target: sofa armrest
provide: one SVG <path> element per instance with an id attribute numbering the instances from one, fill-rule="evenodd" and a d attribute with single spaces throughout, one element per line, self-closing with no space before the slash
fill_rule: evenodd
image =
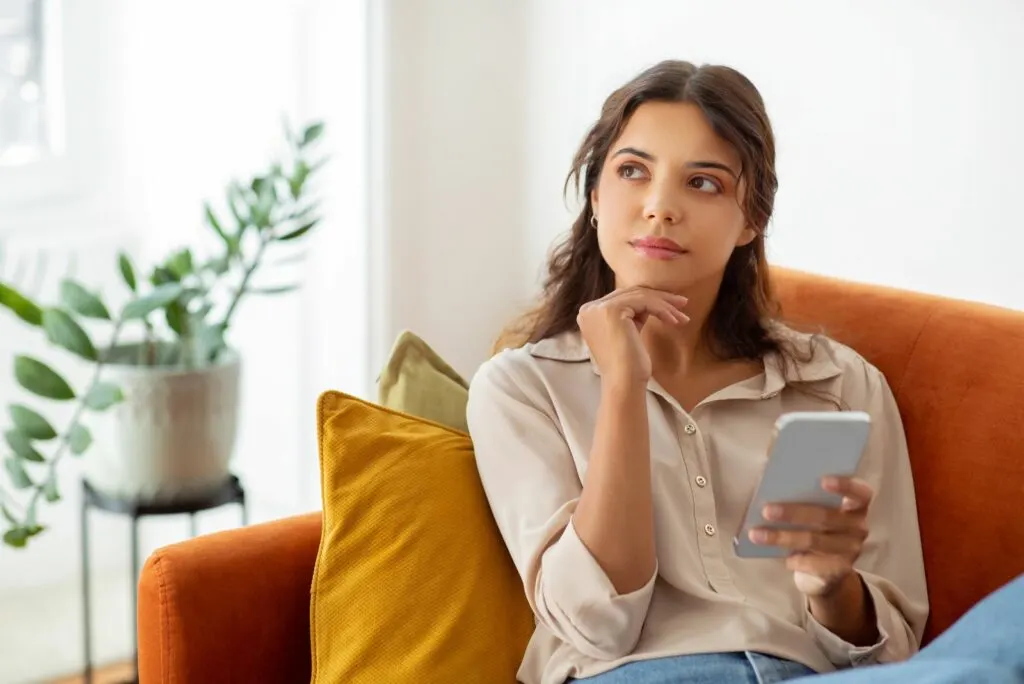
<path id="1" fill-rule="evenodd" d="M 320 538 L 322 515 L 318 512 L 200 537 L 158 549 L 147 559 L 140 578 L 138 612 L 139 678 L 144 684 L 265 683 L 310 681 L 309 603 L 311 585 Z"/>

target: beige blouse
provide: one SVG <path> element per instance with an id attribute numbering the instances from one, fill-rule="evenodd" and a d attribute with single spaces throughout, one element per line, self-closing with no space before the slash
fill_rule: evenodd
<path id="1" fill-rule="evenodd" d="M 851 349 L 825 337 L 806 335 L 784 328 L 783 333 L 814 355 L 809 362 L 782 364 L 775 354 L 765 358 L 763 375 L 730 386 L 705 399 L 689 414 L 653 380 L 648 387 L 652 479 L 658 568 L 645 587 L 621 596 L 575 533 L 572 522 L 588 463 L 600 395 L 600 376 L 579 333 L 569 333 L 497 355 L 480 368 L 471 383 L 468 420 L 482 482 L 496 521 L 522 579 L 538 624 L 519 671 L 519 680 L 528 684 L 561 684 L 568 677 L 586 677 L 634 660 L 702 652 L 755 651 L 799 661 L 818 671 L 905 659 L 917 650 L 929 610 L 912 478 L 900 414 L 884 375 Z M 738 559 L 731 544 L 764 467 L 775 420 L 785 412 L 836 409 L 828 400 L 793 389 L 797 380 L 842 400 L 848 409 L 868 411 L 874 424 L 859 475 L 876 490 L 868 515 L 870 533 L 857 566 L 870 591 L 878 618 L 879 643 L 855 648 L 814 620 L 782 559 Z"/>

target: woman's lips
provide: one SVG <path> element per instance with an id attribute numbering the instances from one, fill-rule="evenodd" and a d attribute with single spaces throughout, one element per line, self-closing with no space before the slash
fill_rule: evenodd
<path id="1" fill-rule="evenodd" d="M 660 260 L 670 260 L 678 258 L 686 254 L 686 250 L 673 241 L 665 238 L 641 238 L 630 243 L 634 250 L 644 257 Z"/>
<path id="2" fill-rule="evenodd" d="M 661 260 L 672 260 L 682 256 L 686 253 L 669 249 L 639 245 L 634 245 L 634 249 L 642 255 L 646 257 Z"/>

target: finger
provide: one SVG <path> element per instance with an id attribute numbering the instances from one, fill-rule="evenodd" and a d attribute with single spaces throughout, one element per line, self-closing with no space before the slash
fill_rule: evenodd
<path id="1" fill-rule="evenodd" d="M 827 533 L 808 530 L 780 530 L 768 528 L 753 528 L 750 533 L 750 540 L 758 545 L 775 546 L 796 552 L 812 552 L 825 554 L 850 555 L 858 555 L 863 540 L 858 536 L 842 533 Z"/>
<path id="2" fill-rule="evenodd" d="M 658 289 L 645 286 L 637 286 L 630 288 L 620 291 L 624 293 L 638 292 L 653 295 L 659 297 L 668 299 L 672 301 L 684 304 L 688 302 L 688 298 L 683 295 L 665 290 Z"/>
<path id="3" fill-rule="evenodd" d="M 783 522 L 820 531 L 834 531 L 850 529 L 858 525 L 858 519 L 839 509 L 832 507 L 810 504 L 770 504 L 764 507 L 762 514 L 765 519 L 774 522 Z"/>
<path id="4" fill-rule="evenodd" d="M 655 306 L 647 305 L 643 307 L 624 306 L 621 315 L 626 318 L 630 318 L 641 328 L 648 318 L 652 316 L 657 318 L 670 326 L 688 322 L 689 318 L 668 306 Z"/>
<path id="5" fill-rule="evenodd" d="M 668 303 L 665 303 L 661 306 L 653 307 L 658 313 L 656 314 L 659 319 L 670 324 L 684 324 L 690 321 L 690 317 L 676 307 Z"/>
<path id="6" fill-rule="evenodd" d="M 621 301 L 607 304 L 607 306 L 620 307 L 623 315 L 638 321 L 647 315 L 653 315 L 668 324 L 686 323 L 690 320 L 688 316 L 675 307 L 665 301 L 647 297 L 635 297 L 633 298 L 625 298 Z"/>
<path id="7" fill-rule="evenodd" d="M 785 562 L 787 569 L 795 573 L 804 573 L 799 579 L 801 584 L 811 589 L 813 593 L 819 593 L 830 585 L 834 586 L 837 580 L 852 572 L 852 563 L 850 559 L 834 555 L 826 555 L 811 553 L 793 553 L 786 557 Z"/>
<path id="8" fill-rule="evenodd" d="M 636 286 L 619 290 L 615 290 L 599 300 L 599 302 L 610 302 L 614 300 L 621 300 L 639 297 L 643 299 L 651 299 L 667 301 L 674 306 L 679 307 L 685 306 L 688 302 L 688 298 L 682 295 L 666 291 L 640 286 Z"/>
<path id="9" fill-rule="evenodd" d="M 658 290 L 647 290 L 652 294 L 661 297 L 675 306 L 685 306 L 689 301 L 687 297 L 683 295 L 666 291 Z"/>
<path id="10" fill-rule="evenodd" d="M 847 511 L 860 510 L 868 507 L 874 495 L 872 487 L 862 480 L 852 477 L 828 476 L 822 479 L 822 489 L 843 496 L 842 509 Z"/>
<path id="11" fill-rule="evenodd" d="M 615 302 L 610 305 L 627 305 L 636 309 L 647 309 L 665 321 L 663 312 L 668 312 L 671 318 L 679 322 L 688 322 L 690 319 L 682 309 L 686 301 L 686 297 L 650 290 L 635 290 L 624 294 Z"/>

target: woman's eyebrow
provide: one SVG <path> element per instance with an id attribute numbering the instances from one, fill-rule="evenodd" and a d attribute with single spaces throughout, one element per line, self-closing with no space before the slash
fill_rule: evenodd
<path id="1" fill-rule="evenodd" d="M 693 162 L 688 162 L 685 166 L 688 168 L 696 168 L 694 169 L 709 168 L 718 169 L 726 172 L 731 175 L 735 180 L 739 175 L 728 166 L 722 163 L 713 161 L 695 161 Z"/>
<path id="2" fill-rule="evenodd" d="M 734 179 L 738 177 L 737 173 L 727 165 L 719 162 L 708 160 L 700 160 L 696 161 L 688 162 L 684 165 L 688 168 L 701 169 L 713 168 L 721 170 L 730 174 Z M 613 157 L 625 154 L 630 154 L 652 162 L 657 162 L 656 156 L 648 152 L 632 147 L 624 147 L 615 152 Z"/>
<path id="3" fill-rule="evenodd" d="M 639 149 L 631 147 L 623 147 L 616 152 L 612 157 L 626 154 L 630 154 L 651 161 L 656 161 L 656 157 L 649 153 Z"/>

